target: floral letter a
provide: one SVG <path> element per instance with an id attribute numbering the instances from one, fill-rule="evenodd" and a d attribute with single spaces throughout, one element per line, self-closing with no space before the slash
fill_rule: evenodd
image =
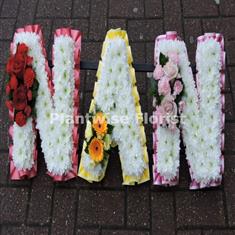
<path id="1" fill-rule="evenodd" d="M 107 33 L 105 41 L 103 45 L 102 56 L 97 73 L 98 80 L 95 85 L 94 94 L 94 98 L 91 103 L 90 110 L 90 119 L 87 124 L 80 165 L 78 175 L 83 178 L 91 182 L 95 181 L 99 181 L 103 179 L 108 162 L 109 154 L 112 147 L 118 145 L 122 168 L 123 180 L 123 184 L 130 185 L 137 183 L 142 183 L 149 180 L 149 174 L 148 157 L 146 145 L 146 139 L 143 124 L 143 119 L 139 102 L 139 95 L 137 91 L 136 83 L 135 72 L 131 64 L 132 58 L 127 36 L 126 32 L 119 29 L 115 30 L 111 30 Z"/>

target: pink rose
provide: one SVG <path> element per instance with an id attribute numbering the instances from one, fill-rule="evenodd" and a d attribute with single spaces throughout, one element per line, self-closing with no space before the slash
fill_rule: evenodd
<path id="1" fill-rule="evenodd" d="M 174 101 L 174 97 L 170 95 L 167 95 L 163 100 L 161 104 L 161 106 L 166 114 L 165 115 L 165 123 L 169 124 L 168 125 L 168 128 L 173 131 L 176 129 L 176 124 L 178 123 L 177 112 L 177 106 L 175 102 Z"/>
<path id="2" fill-rule="evenodd" d="M 176 129 L 176 123 L 178 122 L 174 121 L 171 121 L 169 124 L 169 128 L 171 131 L 175 131 Z"/>
<path id="3" fill-rule="evenodd" d="M 158 93 L 161 95 L 165 95 L 163 96 L 170 94 L 171 90 L 171 89 L 168 77 L 163 77 L 163 78 L 159 80 L 158 85 Z"/>
<path id="4" fill-rule="evenodd" d="M 178 69 L 177 65 L 172 62 L 173 61 L 168 61 L 164 67 L 163 68 L 164 72 L 167 77 L 169 77 L 170 80 L 176 78 L 178 74 Z"/>
<path id="5" fill-rule="evenodd" d="M 179 104 L 179 112 L 182 113 L 185 107 L 186 106 L 185 101 L 180 101 Z"/>
<path id="6" fill-rule="evenodd" d="M 163 77 L 164 73 L 163 69 L 161 65 L 157 64 L 157 66 L 156 66 L 154 71 L 153 74 L 155 80 L 159 80 Z"/>
<path id="7" fill-rule="evenodd" d="M 163 108 L 165 113 L 168 115 L 172 116 L 177 115 L 177 106 L 175 102 L 174 101 L 174 97 L 172 95 L 169 95 L 165 96 L 161 103 L 161 107 Z"/>
<path id="8" fill-rule="evenodd" d="M 157 120 L 155 121 L 160 125 L 166 124 L 165 123 L 165 118 L 166 114 L 164 108 L 162 106 L 158 106 L 156 110 L 155 115 L 154 115 Z"/>
<path id="9" fill-rule="evenodd" d="M 172 62 L 178 65 L 179 63 L 179 57 L 177 52 L 170 52 L 169 51 L 168 56 Z"/>
<path id="10" fill-rule="evenodd" d="M 183 88 L 183 85 L 181 81 L 177 80 L 176 80 L 174 84 L 174 93 L 172 94 L 177 95 L 178 95 L 182 92 Z"/>

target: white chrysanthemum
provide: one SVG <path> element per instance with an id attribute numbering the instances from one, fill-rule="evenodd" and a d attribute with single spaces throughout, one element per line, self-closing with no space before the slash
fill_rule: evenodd
<path id="1" fill-rule="evenodd" d="M 98 164 L 93 161 L 88 154 L 84 151 L 83 154 L 84 154 L 82 158 L 81 159 L 81 163 L 85 170 L 91 174 L 96 178 L 98 178 L 102 173 L 102 168 L 101 164 Z"/>
<path id="2" fill-rule="evenodd" d="M 14 128 L 13 135 L 13 161 L 17 169 L 22 170 L 31 169 L 33 164 L 34 164 L 33 153 L 35 139 L 36 137 L 34 131 L 33 133 L 32 124 L 32 118 L 28 118 L 27 123 L 23 127 L 19 127 L 15 122 L 13 128 Z"/>
<path id="3" fill-rule="evenodd" d="M 157 169 L 160 174 L 165 178 L 163 179 L 169 180 L 174 179 L 177 174 L 179 166 L 179 151 L 180 147 L 179 130 L 177 129 L 173 132 L 168 129 L 163 127 L 159 127 L 157 130 L 157 136 L 161 137 L 159 139 L 158 137 L 157 152 L 158 157 L 157 162 Z"/>

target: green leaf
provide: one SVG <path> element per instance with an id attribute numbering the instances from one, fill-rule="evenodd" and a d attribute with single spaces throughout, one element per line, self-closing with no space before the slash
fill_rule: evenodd
<path id="1" fill-rule="evenodd" d="M 37 114 L 36 116 L 36 110 L 35 105 L 32 109 L 32 117 L 35 118 L 36 118 Z"/>
<path id="2" fill-rule="evenodd" d="M 32 90 L 32 99 L 36 99 L 38 93 L 37 90 Z"/>
<path id="3" fill-rule="evenodd" d="M 158 92 L 158 81 L 154 79 L 151 79 L 150 88 L 150 95 L 151 95 L 156 98 L 157 105 L 159 105 L 161 102 L 163 98 L 163 96 L 160 96 Z"/>
<path id="4" fill-rule="evenodd" d="M 158 82 L 156 80 L 151 78 L 150 83 L 150 95 L 154 96 L 155 98 L 157 94 L 157 90 Z"/>
<path id="5" fill-rule="evenodd" d="M 96 105 L 95 106 L 95 113 L 102 112 L 101 108 Z"/>
<path id="6" fill-rule="evenodd" d="M 108 155 L 107 151 L 104 151 L 104 158 L 108 158 L 109 154 Z"/>
<path id="7" fill-rule="evenodd" d="M 107 162 L 109 155 L 105 150 L 103 154 L 104 154 L 104 155 L 103 159 L 100 163 L 103 169 L 105 166 L 106 161 Z"/>
<path id="8" fill-rule="evenodd" d="M 11 90 L 8 96 L 7 95 L 8 100 L 13 100 L 13 90 Z"/>
<path id="9" fill-rule="evenodd" d="M 157 105 L 160 105 L 162 101 L 164 98 L 164 96 L 162 95 L 160 95 L 158 100 L 157 101 Z"/>
<path id="10" fill-rule="evenodd" d="M 111 136 L 113 129 L 115 127 L 109 124 L 108 125 L 108 134 L 110 134 Z"/>
<path id="11" fill-rule="evenodd" d="M 90 142 L 88 143 L 87 144 L 85 150 L 86 153 L 89 154 L 89 148 L 88 150 Z"/>
<path id="12" fill-rule="evenodd" d="M 39 81 L 38 83 L 37 79 L 35 79 L 32 87 L 32 91 L 37 91 L 39 87 Z"/>
<path id="13" fill-rule="evenodd" d="M 10 75 L 7 75 L 6 78 L 6 79 L 7 84 L 10 80 Z"/>
<path id="14" fill-rule="evenodd" d="M 162 53 L 160 53 L 159 60 L 161 66 L 163 66 L 168 62 L 169 58 Z"/>

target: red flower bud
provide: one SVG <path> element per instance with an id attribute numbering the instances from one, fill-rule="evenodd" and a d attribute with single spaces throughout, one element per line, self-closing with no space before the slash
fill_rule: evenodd
<path id="1" fill-rule="evenodd" d="M 28 118 L 30 115 L 32 110 L 30 106 L 26 106 L 24 110 L 24 112 Z"/>
<path id="2" fill-rule="evenodd" d="M 26 62 L 28 66 L 32 66 L 33 58 L 29 56 L 27 56 L 27 62 Z"/>
<path id="3" fill-rule="evenodd" d="M 21 54 L 27 54 L 28 50 L 28 47 L 25 45 L 27 44 L 21 43 L 19 45 L 18 43 L 17 50 L 17 55 L 18 53 Z"/>
<path id="4" fill-rule="evenodd" d="M 22 113 L 24 112 L 18 112 L 17 114 L 16 112 L 15 118 L 15 122 L 21 127 L 25 125 L 27 120 L 26 116 Z"/>
<path id="5" fill-rule="evenodd" d="M 13 56 L 12 55 L 8 61 L 6 68 L 7 73 L 10 74 L 15 74 L 18 78 L 22 78 L 24 70 L 25 70 L 26 64 L 26 56 L 22 54 L 17 54 Z"/>
<path id="6" fill-rule="evenodd" d="M 34 80 L 36 76 L 34 70 L 31 68 L 27 68 L 24 73 L 24 83 L 28 89 L 29 88 L 33 85 Z"/>
<path id="7" fill-rule="evenodd" d="M 10 85 L 8 83 L 6 86 L 6 94 L 9 95 L 11 90 Z"/>
<path id="8" fill-rule="evenodd" d="M 24 110 L 27 104 L 27 91 L 25 86 L 21 85 L 14 91 L 13 96 L 13 103 L 16 110 Z"/>
<path id="9" fill-rule="evenodd" d="M 9 82 L 10 87 L 13 91 L 14 90 L 16 89 L 18 85 L 18 81 L 15 75 L 13 74 L 11 77 L 10 81 Z"/>
<path id="10" fill-rule="evenodd" d="M 13 111 L 13 105 L 12 101 L 8 100 L 6 100 L 5 104 L 7 108 L 11 111 Z"/>
<path id="11" fill-rule="evenodd" d="M 27 95 L 28 100 L 31 101 L 32 99 L 32 91 L 30 90 L 28 90 Z"/>

